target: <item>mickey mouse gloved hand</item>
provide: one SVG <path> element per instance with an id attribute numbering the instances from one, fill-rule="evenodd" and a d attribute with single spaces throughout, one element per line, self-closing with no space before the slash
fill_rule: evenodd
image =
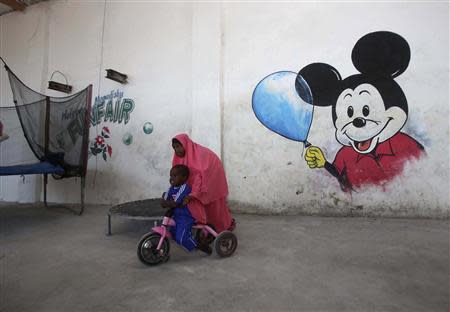
<path id="1" fill-rule="evenodd" d="M 304 157 L 307 163 L 310 168 L 322 168 L 325 166 L 326 160 L 324 155 L 322 151 L 319 147 L 311 146 L 306 150 L 305 157 Z"/>

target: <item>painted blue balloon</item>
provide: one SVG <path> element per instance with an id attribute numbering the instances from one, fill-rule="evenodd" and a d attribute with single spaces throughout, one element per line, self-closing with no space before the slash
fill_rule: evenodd
<path id="1" fill-rule="evenodd" d="M 295 87 L 296 78 L 303 97 L 310 103 L 312 103 L 312 94 L 306 82 L 299 76 L 298 78 L 296 73 L 287 71 L 280 71 L 269 75 L 259 82 L 253 93 L 252 102 L 252 107 L 255 114 L 258 119 L 264 126 L 282 136 L 295 141 L 306 142 L 313 116 L 313 106 L 302 100 L 298 94 Z"/>
<path id="2" fill-rule="evenodd" d="M 153 131 L 153 127 L 152 123 L 148 122 L 145 122 L 143 126 L 143 130 L 145 134 L 151 134 Z"/>

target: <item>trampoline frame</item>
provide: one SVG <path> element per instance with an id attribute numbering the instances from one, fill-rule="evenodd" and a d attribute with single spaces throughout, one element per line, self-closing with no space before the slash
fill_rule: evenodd
<path id="1" fill-rule="evenodd" d="M 160 203 L 160 198 L 150 198 L 152 199 L 141 200 L 123 203 L 113 206 L 108 210 L 107 217 L 107 237 L 112 235 L 111 229 L 112 225 L 111 222 L 112 216 L 122 217 L 122 218 L 138 220 L 154 221 L 154 226 L 157 226 L 158 221 L 162 221 L 164 214 L 166 210 L 162 209 L 151 215 L 147 214 L 148 215 L 141 214 L 137 215 L 133 215 L 129 214 L 131 209 L 126 209 L 132 206 L 136 206 L 140 205 L 144 206 L 147 202 L 149 204 L 148 206 L 150 207 L 150 203 Z M 150 209 L 146 212 L 151 212 L 151 209 Z"/>

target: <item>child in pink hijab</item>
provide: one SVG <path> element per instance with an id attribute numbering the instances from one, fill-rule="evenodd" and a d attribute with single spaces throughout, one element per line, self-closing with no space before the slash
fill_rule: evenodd
<path id="1" fill-rule="evenodd" d="M 228 194 L 228 187 L 224 170 L 221 162 L 217 155 L 209 149 L 194 142 L 185 134 L 179 134 L 172 139 L 172 146 L 175 152 L 173 157 L 172 166 L 179 164 L 185 165 L 189 168 L 190 172 L 189 178 L 187 183 L 192 188 L 191 194 L 187 196 L 188 208 L 194 218 L 197 222 L 205 224 L 207 223 L 212 224 L 218 233 L 231 228 L 234 223 L 229 209 L 226 202 L 226 198 Z"/>

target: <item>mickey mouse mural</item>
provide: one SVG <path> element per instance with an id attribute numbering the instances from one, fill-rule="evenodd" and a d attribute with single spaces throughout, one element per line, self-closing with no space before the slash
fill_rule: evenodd
<path id="1" fill-rule="evenodd" d="M 298 72 L 295 87 L 298 97 L 311 106 L 331 106 L 332 118 L 335 129 L 335 136 L 338 142 L 344 146 L 336 154 L 333 163 L 329 162 L 321 149 L 316 146 L 309 146 L 305 154 L 305 160 L 310 168 L 324 168 L 338 180 L 343 190 L 348 191 L 360 188 L 367 185 L 384 185 L 402 172 L 406 161 L 424 156 L 424 147 L 409 135 L 400 131 L 406 123 L 408 116 L 408 106 L 406 97 L 401 88 L 394 80 L 407 69 L 410 59 L 410 49 L 406 40 L 397 34 L 385 31 L 378 31 L 366 35 L 357 41 L 353 49 L 351 58 L 354 66 L 360 73 L 342 79 L 338 71 L 332 66 L 322 63 L 313 63 L 306 66 Z M 308 87 L 309 92 L 305 92 L 305 81 Z"/>
<path id="2" fill-rule="evenodd" d="M 408 119 L 408 106 L 406 98 L 401 88 L 393 79 L 405 71 L 410 61 L 410 48 L 405 39 L 392 32 L 381 31 L 364 35 L 355 45 L 352 52 L 352 62 L 360 74 L 350 76 L 343 80 L 337 70 L 328 64 L 318 63 L 311 64 L 301 69 L 298 75 L 304 78 L 310 87 L 314 106 L 331 106 L 336 139 L 344 146 L 337 152 L 333 163 L 329 163 L 320 148 L 312 146 L 307 149 L 305 159 L 310 168 L 324 168 L 338 179 L 343 189 L 347 190 L 369 184 L 383 185 L 402 172 L 405 161 L 411 158 L 419 158 L 424 152 L 423 146 L 407 134 L 400 132 Z"/>

